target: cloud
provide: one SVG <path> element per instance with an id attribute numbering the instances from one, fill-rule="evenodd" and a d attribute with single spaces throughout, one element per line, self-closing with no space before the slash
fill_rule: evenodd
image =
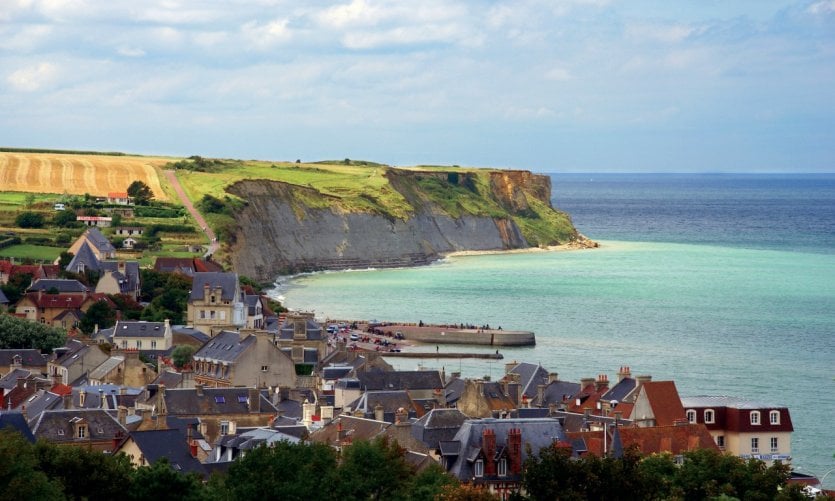
<path id="1" fill-rule="evenodd" d="M 835 0 L 823 0 L 812 3 L 807 9 L 808 12 L 815 15 L 823 14 L 825 15 L 835 13 Z"/>
<path id="2" fill-rule="evenodd" d="M 666 44 L 674 44 L 682 42 L 697 31 L 694 27 L 680 24 L 669 24 L 665 25 L 651 24 L 631 24 L 626 27 L 625 33 L 626 37 L 641 41 L 659 42 Z"/>
<path id="3" fill-rule="evenodd" d="M 43 62 L 36 65 L 19 69 L 8 75 L 6 79 L 10 86 L 16 90 L 24 92 L 34 92 L 50 85 L 58 77 L 58 66 L 48 62 Z"/>
<path id="4" fill-rule="evenodd" d="M 292 36 L 292 32 L 288 27 L 289 21 L 286 19 L 275 19 L 266 23 L 262 24 L 252 21 L 244 24 L 241 28 L 241 32 L 250 47 L 254 47 L 260 49 L 268 48 L 291 40 Z"/>
<path id="5" fill-rule="evenodd" d="M 117 49 L 117 53 L 123 56 L 130 57 L 142 57 L 146 55 L 146 53 L 143 49 L 136 47 L 121 47 Z"/>

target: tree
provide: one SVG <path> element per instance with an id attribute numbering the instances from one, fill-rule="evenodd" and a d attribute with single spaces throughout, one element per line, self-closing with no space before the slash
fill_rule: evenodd
<path id="1" fill-rule="evenodd" d="M 353 443 L 343 453 L 343 460 L 339 468 L 339 475 L 342 480 L 338 485 L 341 492 L 340 499 L 357 500 L 378 499 L 392 499 L 405 496 L 413 473 L 411 466 L 405 461 L 404 450 L 395 442 L 383 437 L 370 442 L 361 440 Z"/>
<path id="2" fill-rule="evenodd" d="M 81 321 L 79 327 L 81 331 L 87 334 L 92 334 L 96 326 L 100 329 L 109 328 L 115 324 L 116 316 L 115 310 L 105 300 L 97 301 L 89 307 Z"/>
<path id="3" fill-rule="evenodd" d="M 447 493 L 459 485 L 458 480 L 445 472 L 441 466 L 437 464 L 431 464 L 426 468 L 417 474 L 412 478 L 411 485 L 408 489 L 409 493 L 409 499 L 413 501 L 433 501 L 440 498 L 443 493 Z"/>
<path id="4" fill-rule="evenodd" d="M 135 500 L 139 501 L 159 499 L 176 499 L 184 501 L 197 501 L 206 499 L 205 488 L 200 477 L 195 473 L 184 474 L 174 471 L 166 458 L 162 458 L 150 466 L 138 467 L 133 474 L 133 481 L 127 497 L 130 500 Z M 117 495 L 106 499 L 118 499 Z"/>
<path id="5" fill-rule="evenodd" d="M 0 286 L 0 288 L 4 293 L 11 304 L 17 303 L 31 284 L 33 276 L 31 273 L 17 273 L 10 276 L 7 283 Z"/>
<path id="6" fill-rule="evenodd" d="M 54 216 L 52 221 L 53 225 L 60 227 L 75 227 L 80 226 L 80 222 L 77 221 L 77 215 L 75 211 L 71 210 L 57 211 Z"/>
<path id="7" fill-rule="evenodd" d="M 41 499 L 63 499 L 60 483 L 56 480 L 52 480 L 43 472 L 38 470 L 38 459 L 34 451 L 33 445 L 14 429 L 1 429 L 0 434 L 0 487 L 0 500 Z"/>
<path id="8" fill-rule="evenodd" d="M 51 352 L 54 348 L 64 345 L 66 338 L 66 333 L 62 330 L 47 325 L 29 321 L 6 314 L 0 314 L 0 349 L 37 349 L 43 352 Z"/>
<path id="9" fill-rule="evenodd" d="M 18 227 L 23 228 L 43 228 L 45 221 L 43 215 L 39 213 L 26 211 L 28 212 L 22 212 L 16 216 L 15 223 Z"/>
<path id="10" fill-rule="evenodd" d="M 127 189 L 127 193 L 129 197 L 133 198 L 135 204 L 140 205 L 147 205 L 153 198 L 153 193 L 150 187 L 139 179 L 131 183 Z"/>
<path id="11" fill-rule="evenodd" d="M 70 499 L 104 500 L 121 498 L 130 487 L 133 470 L 129 459 L 124 455 L 107 455 L 95 450 L 78 447 L 62 447 L 42 441 L 35 445 L 35 452 L 39 462 L 39 469 L 49 477 L 61 483 L 65 495 Z"/>
<path id="12" fill-rule="evenodd" d="M 174 348 L 171 355 L 173 363 L 177 369 L 181 369 L 189 363 L 190 363 L 195 350 L 194 347 L 187 345 L 181 345 Z"/>
<path id="13" fill-rule="evenodd" d="M 227 499 L 274 499 L 307 501 L 315 499 L 337 499 L 334 490 L 337 486 L 347 480 L 338 474 L 336 453 L 329 445 L 318 443 L 292 443 L 280 441 L 269 447 L 262 445 L 250 451 L 242 458 L 232 464 L 229 469 L 225 484 Z M 363 471 L 363 476 L 378 476 L 379 472 L 372 470 Z"/>

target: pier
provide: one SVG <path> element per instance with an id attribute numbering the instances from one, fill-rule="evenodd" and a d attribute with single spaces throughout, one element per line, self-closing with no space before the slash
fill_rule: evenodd
<path id="1" fill-rule="evenodd" d="M 415 358 L 422 358 L 429 359 L 433 358 L 442 359 L 479 359 L 500 360 L 504 358 L 502 354 L 498 353 L 454 353 L 450 352 L 444 353 L 418 352 L 382 352 L 379 356 L 386 357 Z"/>

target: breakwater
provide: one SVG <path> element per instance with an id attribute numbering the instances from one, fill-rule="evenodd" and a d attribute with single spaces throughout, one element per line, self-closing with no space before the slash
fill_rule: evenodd
<path id="1" fill-rule="evenodd" d="M 387 323 L 363 324 L 359 323 L 357 327 L 369 332 L 375 331 L 382 334 L 395 335 L 399 332 L 405 340 L 427 344 L 455 344 L 489 346 L 532 346 L 536 344 L 535 334 L 530 331 L 509 330 L 471 327 L 466 326 L 395 323 Z"/>

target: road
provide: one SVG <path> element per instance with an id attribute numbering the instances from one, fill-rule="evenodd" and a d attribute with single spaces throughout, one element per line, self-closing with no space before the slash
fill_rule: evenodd
<path id="1" fill-rule="evenodd" d="M 192 202 L 188 197 L 177 179 L 175 171 L 171 170 L 164 170 L 165 175 L 175 190 L 178 196 L 193 218 L 198 222 L 209 242 L 208 250 L 203 257 L 212 256 L 219 246 L 216 235 L 206 222 L 202 215 L 197 211 Z"/>

